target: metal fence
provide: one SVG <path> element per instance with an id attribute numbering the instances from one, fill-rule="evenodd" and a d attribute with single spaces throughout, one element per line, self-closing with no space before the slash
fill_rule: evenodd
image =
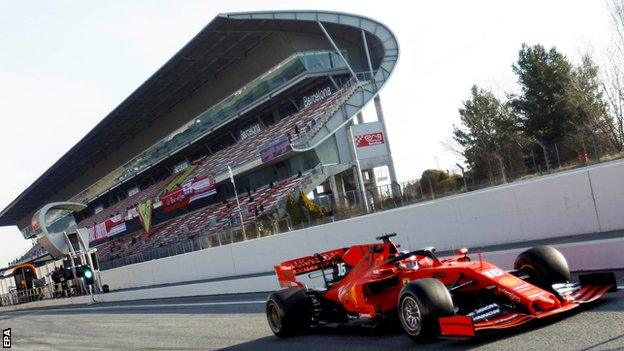
<path id="1" fill-rule="evenodd" d="M 37 301 L 58 298 L 63 298 L 67 297 L 78 296 L 82 294 L 79 288 L 64 283 L 52 284 L 53 283 L 40 287 L 35 287 L 31 289 L 13 289 L 10 293 L 4 294 L 0 294 L 0 306 L 6 306 Z"/>
<path id="2" fill-rule="evenodd" d="M 610 160 L 624 157 L 622 153 L 602 155 L 602 159 L 586 159 L 559 161 L 557 166 L 539 167 L 516 169 L 503 165 L 498 172 L 493 172 L 491 177 L 484 179 L 468 179 L 454 188 L 441 188 L 429 179 L 420 179 L 367 188 L 366 193 L 368 213 L 360 192 L 356 190 L 348 191 L 335 198 L 332 194 L 324 194 L 315 197 L 312 201 L 328 210 L 328 216 L 320 219 L 308 218 L 297 224 L 293 224 L 287 213 L 279 215 L 277 209 L 270 215 L 246 222 L 244 233 L 240 224 L 216 232 L 208 226 L 195 233 L 187 240 L 130 255 L 101 262 L 100 267 L 104 270 L 204 249 L 282 233 L 340 220 L 352 218 L 370 213 L 383 211 L 466 192 L 477 190 L 550 173 L 568 170 L 594 164 L 603 160 Z M 285 208 L 285 199 L 279 205 Z"/>

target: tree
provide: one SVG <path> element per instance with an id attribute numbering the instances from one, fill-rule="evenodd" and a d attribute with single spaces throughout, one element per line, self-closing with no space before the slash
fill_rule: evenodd
<path id="1" fill-rule="evenodd" d="M 507 161 L 507 167 L 516 168 L 522 165 L 522 148 L 523 140 L 518 122 L 509 104 L 503 103 L 490 92 L 473 85 L 470 99 L 463 102 L 463 107 L 459 109 L 461 126 L 453 126 L 453 139 L 462 149 L 462 153 L 465 158 L 472 176 L 478 179 L 491 178 L 500 172 L 498 157 L 505 157 Z"/>
<path id="2" fill-rule="evenodd" d="M 574 65 L 561 53 L 554 48 L 547 50 L 541 45 L 530 46 L 524 43 L 519 51 L 517 62 L 511 66 L 517 76 L 520 93 L 507 95 L 508 101 L 501 101 L 488 91 L 473 85 L 470 98 L 464 102 L 459 111 L 461 122 L 459 126 L 453 125 L 453 141 L 445 143 L 446 148 L 462 155 L 468 165 L 467 175 L 474 180 L 491 179 L 504 174 L 509 177 L 514 177 L 532 164 L 544 162 L 556 146 L 557 159 L 576 159 L 578 150 L 592 145 L 598 155 L 601 148 L 607 147 L 613 150 L 622 150 L 624 143 L 624 75 L 621 70 L 613 69 L 609 80 L 601 79 L 601 71 L 589 54 L 584 54 L 579 65 Z M 619 52 L 624 53 L 624 0 L 613 1 L 613 27 L 617 34 Z M 614 55 L 612 60 L 624 68 L 624 55 Z M 545 144 L 546 152 L 540 146 Z"/>
<path id="3" fill-rule="evenodd" d="M 304 214 L 295 197 L 292 193 L 288 193 L 286 209 L 290 217 L 291 221 L 294 225 L 298 224 L 304 220 Z"/>
<path id="4" fill-rule="evenodd" d="M 317 204 L 310 200 L 303 192 L 299 192 L 298 200 L 292 193 L 288 195 L 286 209 L 291 218 L 292 224 L 296 225 L 302 222 L 307 222 L 310 220 L 315 220 L 327 216 L 327 211 L 324 207 Z"/>
<path id="5" fill-rule="evenodd" d="M 610 148 L 620 150 L 622 146 L 622 141 L 619 135 L 613 118 L 610 117 L 607 111 L 607 106 L 603 94 L 602 84 L 599 78 L 599 68 L 594 62 L 590 54 L 587 53 L 582 56 L 581 64 L 575 67 L 573 73 L 573 80 L 568 92 L 569 103 L 575 107 L 580 120 L 583 125 L 578 126 L 583 134 L 589 128 L 598 136 L 601 144 Z"/>
<path id="6" fill-rule="evenodd" d="M 562 141 L 566 135 L 577 133 L 576 126 L 585 124 L 569 94 L 574 81 L 573 66 L 564 55 L 557 51 L 554 47 L 547 51 L 542 45 L 529 46 L 524 43 L 519 52 L 518 61 L 513 66 L 513 71 L 518 77 L 518 83 L 521 89 L 521 94 L 511 96 L 511 103 L 518 115 L 520 124 L 525 135 L 538 140 L 547 145 L 551 145 Z"/>
<path id="7" fill-rule="evenodd" d="M 614 142 L 622 151 L 624 144 L 624 0 L 613 0 L 607 3 L 609 12 L 611 16 L 610 24 L 612 36 L 611 42 L 606 52 L 606 61 L 603 67 L 601 78 L 601 85 L 607 105 L 607 117 L 610 121 L 611 134 Z"/>
<path id="8" fill-rule="evenodd" d="M 420 184 L 415 184 L 422 188 L 423 195 L 427 196 L 432 192 L 429 183 L 429 179 L 431 180 L 431 184 L 435 193 L 443 193 L 460 190 L 463 186 L 463 180 L 460 175 L 450 174 L 446 171 L 434 169 L 427 169 L 421 174 Z"/>
<path id="9" fill-rule="evenodd" d="M 323 217 L 327 216 L 327 210 L 322 206 L 317 204 L 312 201 L 301 191 L 299 193 L 298 205 L 302 210 L 309 218 L 311 220 L 319 219 Z"/>

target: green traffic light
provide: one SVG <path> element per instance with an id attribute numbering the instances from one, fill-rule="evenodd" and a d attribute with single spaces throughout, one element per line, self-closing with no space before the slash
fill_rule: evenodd
<path id="1" fill-rule="evenodd" d="M 82 273 L 81 275 L 86 285 L 93 285 L 95 280 L 95 277 L 94 272 L 89 266 L 85 265 L 83 265 L 81 271 L 82 269 Z"/>

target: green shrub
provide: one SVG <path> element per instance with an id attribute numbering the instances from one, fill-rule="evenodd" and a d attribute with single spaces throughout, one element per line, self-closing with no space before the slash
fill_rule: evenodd
<path id="1" fill-rule="evenodd" d="M 294 226 L 302 222 L 306 222 L 312 220 L 320 219 L 327 216 L 327 209 L 315 203 L 309 199 L 307 197 L 303 192 L 300 192 L 297 200 L 293 194 L 288 194 L 286 209 Z"/>

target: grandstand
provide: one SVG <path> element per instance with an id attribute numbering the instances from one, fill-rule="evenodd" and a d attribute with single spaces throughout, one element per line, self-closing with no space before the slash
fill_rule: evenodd
<path id="1" fill-rule="evenodd" d="M 337 200 L 348 191 L 361 194 L 355 201 L 366 204 L 365 181 L 375 183 L 373 167 L 389 166 L 391 180 L 396 181 L 378 92 L 385 85 L 398 59 L 398 44 L 389 29 L 374 20 L 350 14 L 302 11 L 220 14 L 60 159 L 0 213 L 0 226 L 16 225 L 26 238 L 37 238 L 30 224 L 33 213 L 47 203 L 57 201 L 81 202 L 87 206 L 77 217 L 78 226 L 90 229 L 90 246 L 96 246 L 99 264 L 103 269 L 178 253 L 251 239 L 287 230 L 294 226 L 286 206 L 288 196 L 302 193 L 310 197 L 331 194 Z M 366 124 L 358 115 L 366 103 L 375 100 L 378 122 Z M 36 245 L 19 263 L 46 256 L 43 261 L 55 259 Z"/>

